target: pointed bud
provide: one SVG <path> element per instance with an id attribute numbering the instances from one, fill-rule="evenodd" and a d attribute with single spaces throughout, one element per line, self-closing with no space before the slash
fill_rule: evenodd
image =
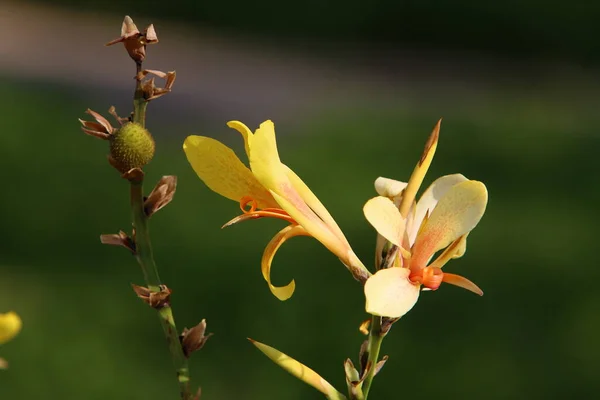
<path id="1" fill-rule="evenodd" d="M 212 334 L 212 332 L 205 336 L 205 332 L 207 324 L 204 318 L 199 324 L 190 329 L 185 328 L 180 336 L 180 340 L 182 347 L 183 352 L 186 358 L 189 358 L 193 352 L 201 349 Z"/>
<path id="2" fill-rule="evenodd" d="M 170 300 L 170 296 L 172 292 L 166 285 L 160 285 L 158 292 L 153 291 L 148 288 L 132 284 L 132 287 L 137 296 L 153 308 L 160 309 L 168 305 Z"/>
<path id="3" fill-rule="evenodd" d="M 139 124 L 131 122 L 128 122 L 123 125 L 109 137 L 110 143 L 110 156 L 112 157 L 111 164 L 121 172 L 125 173 L 134 168 L 141 168 L 152 160 L 155 150 L 155 143 L 150 133 L 144 127 Z"/>
<path id="4" fill-rule="evenodd" d="M 124 231 L 119 231 L 119 234 L 103 234 L 99 237 L 102 244 L 121 246 L 129 250 L 130 250 L 134 255 L 136 251 L 134 242 Z"/>
<path id="5" fill-rule="evenodd" d="M 144 203 L 144 210 L 147 216 L 149 217 L 171 202 L 174 196 L 176 190 L 177 180 L 177 176 L 163 176 L 157 184 Z"/>
<path id="6" fill-rule="evenodd" d="M 336 399 L 342 399 L 345 397 L 339 392 L 328 382 L 313 370 L 287 355 L 274 348 L 249 338 L 250 342 L 275 363 L 298 379 L 306 383 L 324 394 L 329 398 Z"/>

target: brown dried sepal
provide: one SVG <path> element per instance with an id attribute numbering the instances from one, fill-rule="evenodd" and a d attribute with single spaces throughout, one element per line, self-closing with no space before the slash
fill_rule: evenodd
<path id="1" fill-rule="evenodd" d="M 118 38 L 107 43 L 106 46 L 108 46 L 122 42 L 130 57 L 138 64 L 144 61 L 146 54 L 146 45 L 151 44 L 158 43 L 158 38 L 153 25 L 149 25 L 144 32 L 140 32 L 134 22 L 129 16 L 125 16 L 121 30 L 121 36 Z"/>
<path id="2" fill-rule="evenodd" d="M 212 332 L 205 336 L 206 326 L 206 321 L 204 318 L 199 324 L 190 329 L 184 328 L 180 336 L 180 340 L 182 347 L 183 352 L 186 358 L 190 357 L 192 353 L 202 348 L 210 336 L 212 336 Z"/>
<path id="3" fill-rule="evenodd" d="M 398 321 L 401 318 L 396 318 L 382 317 L 381 329 L 381 333 L 382 335 L 386 335 L 391 329 L 394 323 Z"/>
<path id="4" fill-rule="evenodd" d="M 149 217 L 161 209 L 172 201 L 176 190 L 177 180 L 177 176 L 163 176 L 159 181 L 148 197 L 146 199 L 144 203 L 144 208 L 145 214 Z"/>
<path id="5" fill-rule="evenodd" d="M 160 285 L 159 288 L 160 290 L 157 292 L 151 290 L 146 287 L 139 286 L 132 283 L 132 287 L 137 296 L 150 306 L 155 309 L 160 309 L 164 307 L 169 305 L 170 297 L 172 291 L 165 285 Z"/>
<path id="6" fill-rule="evenodd" d="M 135 255 L 136 249 L 135 244 L 132 238 L 127 235 L 124 231 L 120 231 L 116 234 L 103 234 L 99 237 L 102 244 L 121 246 L 129 250 Z"/>
<path id="7" fill-rule="evenodd" d="M 133 183 L 140 183 L 143 181 L 144 175 L 143 171 L 139 168 L 134 168 L 122 174 L 122 178 L 127 180 Z M 108 159 L 110 164 L 117 169 L 120 170 L 120 165 L 109 154 Z"/>
<path id="8" fill-rule="evenodd" d="M 82 125 L 82 130 L 87 134 L 107 141 L 110 137 L 116 130 L 110 123 L 109 121 L 100 114 L 88 108 L 85 112 L 93 117 L 95 121 L 85 121 L 79 118 L 79 121 Z"/>
<path id="9" fill-rule="evenodd" d="M 149 75 L 153 75 L 153 77 L 141 83 L 142 89 L 145 101 L 150 101 L 158 98 L 170 92 L 176 79 L 176 71 L 163 72 L 158 70 L 142 70 L 136 77 L 137 81 L 141 81 Z M 155 77 L 166 80 L 164 87 L 159 87 L 155 86 Z"/>

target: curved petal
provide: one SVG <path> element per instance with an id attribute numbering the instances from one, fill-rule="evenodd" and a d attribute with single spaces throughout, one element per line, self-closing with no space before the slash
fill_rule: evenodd
<path id="1" fill-rule="evenodd" d="M 383 177 L 380 177 L 376 179 L 374 184 L 376 192 L 381 196 L 390 198 L 394 198 L 400 195 L 407 185 L 407 183 Z"/>
<path id="2" fill-rule="evenodd" d="M 295 289 L 295 281 L 293 280 L 285 286 L 279 287 L 272 285 L 270 276 L 271 272 L 271 265 L 275 254 L 283 243 L 288 239 L 297 236 L 309 236 L 309 235 L 304 228 L 298 225 L 289 225 L 276 234 L 266 247 L 261 260 L 261 269 L 264 278 L 267 282 L 271 291 L 279 300 L 283 301 L 289 299 L 292 295 Z"/>
<path id="3" fill-rule="evenodd" d="M 350 247 L 347 243 L 340 240 L 316 214 L 300 199 L 298 195 L 293 192 L 292 188 L 285 197 L 280 195 L 274 191 L 270 193 L 283 210 L 287 212 L 296 222 L 306 230 L 308 234 L 313 236 L 327 248 L 344 262 L 349 262 L 348 259 Z"/>
<path id="4" fill-rule="evenodd" d="M 299 176 L 292 170 L 284 164 L 282 164 L 292 185 L 296 190 L 304 201 L 325 223 L 334 234 L 342 241 L 349 245 L 343 233 L 333 218 L 321 202 Z"/>
<path id="5" fill-rule="evenodd" d="M 483 295 L 483 291 L 474 283 L 468 279 L 459 275 L 453 274 L 444 273 L 443 282 L 457 286 L 468 290 L 472 292 L 481 296 Z"/>
<path id="6" fill-rule="evenodd" d="M 459 183 L 466 181 L 468 179 L 461 174 L 445 175 L 437 179 L 429 186 L 421 196 L 416 206 L 414 220 L 413 229 L 408 233 L 410 246 L 413 245 L 420 226 L 421 225 L 426 214 L 432 215 L 430 214 L 441 198 L 447 193 L 450 188 Z"/>
<path id="7" fill-rule="evenodd" d="M 279 207 L 272 196 L 259 182 L 252 173 L 240 160 L 231 149 L 214 139 L 201 136 L 190 136 L 185 139 L 183 147 L 187 158 L 192 167 L 201 180 L 212 190 L 225 197 L 238 202 L 245 196 L 250 196 L 256 200 L 259 208 Z"/>
<path id="8" fill-rule="evenodd" d="M 0 314 L 0 345 L 10 340 L 16 336 L 19 332 L 22 326 L 22 322 L 20 318 L 16 313 L 11 311 L 11 312 Z"/>
<path id="9" fill-rule="evenodd" d="M 326 395 L 328 399 L 335 399 L 340 400 L 345 398 L 342 394 L 337 391 L 334 387 L 313 370 L 287 355 L 272 347 L 256 341 L 252 339 L 249 339 L 253 345 L 274 362 L 298 379 L 306 383 Z"/>
<path id="10" fill-rule="evenodd" d="M 228 121 L 227 126 L 236 130 L 243 136 L 245 146 L 245 150 L 248 157 L 250 153 L 250 144 L 253 136 L 252 132 L 246 125 L 239 121 Z"/>
<path id="11" fill-rule="evenodd" d="M 454 185 L 438 203 L 420 231 L 413 247 L 411 265 L 412 270 L 425 268 L 427 262 L 435 252 L 446 247 L 461 236 L 467 234 L 477 225 L 484 213 L 487 203 L 487 189 L 483 183 L 476 181 L 466 181 L 461 183 Z"/>
<path id="12" fill-rule="evenodd" d="M 459 258 L 463 256 L 466 251 L 466 239 L 469 234 L 466 234 L 461 236 L 453 242 L 431 263 L 427 266 L 434 268 L 441 268 L 451 259 Z"/>
<path id="13" fill-rule="evenodd" d="M 379 271 L 369 278 L 365 284 L 364 291 L 366 298 L 366 311 L 371 314 L 393 318 L 397 318 L 401 317 L 405 314 L 414 306 L 418 299 L 419 293 L 419 286 L 409 281 L 410 269 L 394 267 Z"/>
<path id="14" fill-rule="evenodd" d="M 378 233 L 390 242 L 399 247 L 402 247 L 402 239 L 405 228 L 405 221 L 400 214 L 399 210 L 390 199 L 386 197 L 378 196 L 367 201 L 363 208 L 364 215 L 371 225 L 376 229 Z"/>

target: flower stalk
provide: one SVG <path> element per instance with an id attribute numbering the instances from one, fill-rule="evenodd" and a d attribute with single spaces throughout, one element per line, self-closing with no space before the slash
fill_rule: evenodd
<path id="1" fill-rule="evenodd" d="M 368 355 L 366 376 L 365 376 L 362 387 L 363 397 L 366 400 L 368 395 L 376 372 L 381 346 L 386 333 L 382 330 L 382 318 L 377 316 L 373 315 L 371 321 L 368 340 L 367 349 Z"/>
<path id="2" fill-rule="evenodd" d="M 162 285 L 154 258 L 152 248 L 148 225 L 148 216 L 145 212 L 143 190 L 143 173 L 130 179 L 130 199 L 135 237 L 135 257 L 142 270 L 147 287 L 152 292 L 159 292 Z M 168 344 L 170 354 L 175 369 L 180 391 L 181 400 L 192 400 L 194 397 L 190 388 L 190 379 L 188 362 L 181 345 L 170 302 L 166 301 L 158 309 L 159 319 Z M 134 109 L 132 117 L 133 122 L 145 127 L 145 119 L 147 106 L 149 101 L 145 99 L 141 81 L 139 77 L 142 70 L 142 63 L 136 61 L 136 86 L 134 96 Z"/>

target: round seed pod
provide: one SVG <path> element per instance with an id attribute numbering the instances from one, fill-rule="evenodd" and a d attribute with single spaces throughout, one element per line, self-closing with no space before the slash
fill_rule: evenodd
<path id="1" fill-rule="evenodd" d="M 134 168 L 141 168 L 152 160 L 155 152 L 155 142 L 148 130 L 136 123 L 131 122 L 127 122 L 109 137 L 110 145 L 110 154 L 113 160 L 113 164 L 120 172 L 124 173 Z"/>

